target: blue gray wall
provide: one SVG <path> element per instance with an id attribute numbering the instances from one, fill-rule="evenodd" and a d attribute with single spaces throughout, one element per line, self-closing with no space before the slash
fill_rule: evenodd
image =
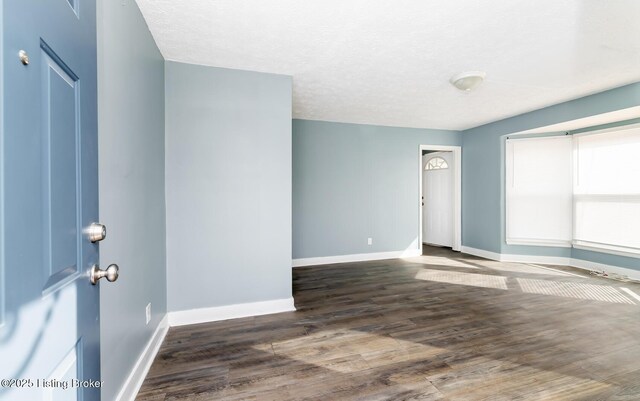
<path id="1" fill-rule="evenodd" d="M 112 263 L 120 264 L 121 276 L 116 283 L 101 283 L 101 365 L 103 381 L 102 400 L 111 401 L 116 396 L 166 311 L 165 219 L 164 182 L 164 61 L 134 0 L 125 2 L 101 0 L 98 4 L 99 160 L 100 219 L 108 228 L 107 238 L 100 244 L 102 267 Z M 152 319 L 147 326 L 145 318 L 145 306 L 152 303 Z"/>
<path id="2" fill-rule="evenodd" d="M 420 145 L 461 145 L 461 133 L 454 131 L 402 128 L 302 120 L 293 120 L 293 259 L 304 258 L 393 251 L 403 251 L 411 247 L 416 249 L 419 233 L 419 217 Z M 367 245 L 368 237 L 373 238 L 373 245 Z"/>
<path id="3" fill-rule="evenodd" d="M 168 304 L 170 312 L 242 303 L 291 298 L 291 288 L 291 77 L 286 76 L 166 62 L 166 165 Z"/>
<path id="4" fill-rule="evenodd" d="M 640 105 L 640 83 L 636 83 L 538 110 L 489 124 L 463 131 L 463 161 L 462 172 L 463 188 L 462 215 L 463 229 L 463 246 L 471 247 L 498 253 L 570 257 L 623 267 L 640 269 L 640 259 L 623 257 L 594 252 L 563 248 L 521 246 L 510 246 L 505 243 L 504 182 L 504 146 L 506 135 L 517 132 L 569 121 Z"/>

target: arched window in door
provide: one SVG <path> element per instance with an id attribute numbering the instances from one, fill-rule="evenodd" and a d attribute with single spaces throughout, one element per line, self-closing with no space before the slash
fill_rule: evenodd
<path id="1" fill-rule="evenodd" d="M 429 159 L 427 163 L 426 162 L 424 170 L 434 170 L 445 169 L 449 168 L 448 163 L 443 158 L 439 157 L 432 157 L 434 158 Z"/>

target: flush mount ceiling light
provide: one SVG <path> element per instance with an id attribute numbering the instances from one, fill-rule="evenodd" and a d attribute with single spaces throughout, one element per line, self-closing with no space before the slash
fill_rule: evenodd
<path id="1" fill-rule="evenodd" d="M 458 89 L 463 91 L 468 92 L 478 87 L 483 81 L 486 75 L 484 72 L 478 71 L 469 71 L 454 75 L 450 80 L 450 83 Z"/>

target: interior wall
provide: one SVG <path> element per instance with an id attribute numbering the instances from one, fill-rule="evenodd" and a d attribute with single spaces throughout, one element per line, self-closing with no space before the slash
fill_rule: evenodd
<path id="1" fill-rule="evenodd" d="M 135 2 L 126 2 L 99 0 L 98 5 L 98 64 L 100 221 L 107 226 L 107 238 L 100 243 L 102 268 L 114 262 L 120 266 L 120 277 L 116 283 L 101 282 L 101 339 L 102 401 L 114 400 L 161 320 L 166 314 L 165 219 L 164 180 L 164 61 Z M 145 307 L 151 302 L 151 322 L 146 324 Z"/>
<path id="2" fill-rule="evenodd" d="M 291 298 L 291 135 L 292 79 L 288 76 L 166 62 L 166 166 L 168 303 L 170 312 L 261 301 Z"/>
<path id="3" fill-rule="evenodd" d="M 419 249 L 420 171 L 420 145 L 461 145 L 461 133 L 456 131 L 404 128 L 304 120 L 293 120 L 293 259 Z M 372 238 L 372 245 L 368 245 L 367 238 Z"/>
<path id="4" fill-rule="evenodd" d="M 504 174 L 504 151 L 506 135 L 514 133 L 633 107 L 640 106 L 640 83 L 635 83 L 527 113 L 464 131 L 462 135 L 463 147 L 462 177 L 463 183 L 463 246 L 497 253 L 546 256 L 572 257 L 594 262 L 629 268 L 640 269 L 640 259 L 565 248 L 506 245 L 505 240 Z"/>

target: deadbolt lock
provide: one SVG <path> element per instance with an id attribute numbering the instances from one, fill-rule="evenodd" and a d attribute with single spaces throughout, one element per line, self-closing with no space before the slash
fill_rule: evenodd
<path id="1" fill-rule="evenodd" d="M 93 243 L 104 240 L 106 236 L 106 226 L 102 224 L 98 223 L 93 223 L 87 228 L 86 232 L 89 240 Z"/>

